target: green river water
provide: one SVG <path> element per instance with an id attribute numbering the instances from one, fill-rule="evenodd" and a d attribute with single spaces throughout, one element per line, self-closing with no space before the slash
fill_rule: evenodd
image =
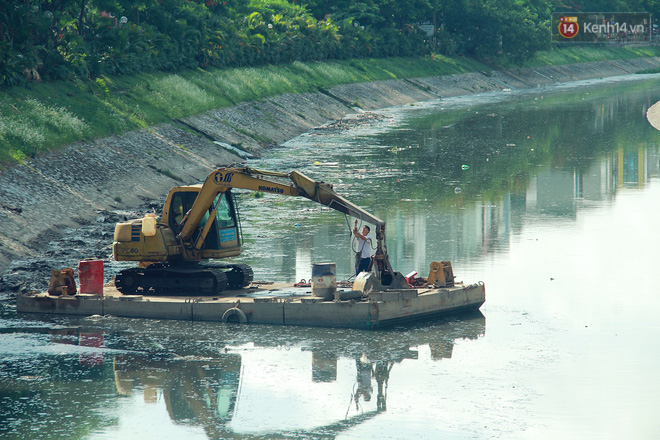
<path id="1" fill-rule="evenodd" d="M 646 76 L 576 83 L 522 92 L 502 92 L 451 98 L 362 115 L 356 127 L 340 131 L 333 125 L 304 134 L 249 165 L 281 171 L 295 169 L 334 184 L 336 191 L 385 220 L 389 255 L 395 270 L 427 276 L 432 261 L 451 260 L 457 280 L 486 283 L 486 301 L 480 312 L 378 331 L 234 325 L 99 317 L 79 318 L 17 315 L 9 299 L 0 302 L 0 438 L 5 439 L 414 439 L 656 439 L 660 430 L 660 383 L 655 376 L 660 360 L 660 327 L 654 320 L 660 303 L 657 279 L 660 244 L 660 135 L 644 119 L 647 108 L 660 99 L 660 76 Z M 338 280 L 352 276 L 353 255 L 349 227 L 352 220 L 307 201 L 241 194 L 241 211 L 245 247 L 242 261 L 254 266 L 255 279 L 277 281 L 308 279 L 314 262 L 336 262 Z"/>

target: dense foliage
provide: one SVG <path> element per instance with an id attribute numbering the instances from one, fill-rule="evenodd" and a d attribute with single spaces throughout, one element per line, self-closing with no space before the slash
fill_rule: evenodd
<path id="1" fill-rule="evenodd" d="M 95 79 L 103 75 L 229 66 L 251 66 L 296 61 L 417 55 L 434 51 L 446 54 L 466 54 L 482 58 L 497 56 L 521 61 L 549 45 L 550 11 L 581 7 L 578 3 L 591 6 L 591 2 L 547 0 L 282 0 L 0 0 L 0 87 L 19 85 L 32 81 L 63 79 Z M 656 0 L 639 0 L 632 7 L 636 12 L 656 9 Z M 607 8 L 624 9 L 629 2 L 611 1 Z M 438 32 L 431 38 L 419 25 L 424 23 Z"/>

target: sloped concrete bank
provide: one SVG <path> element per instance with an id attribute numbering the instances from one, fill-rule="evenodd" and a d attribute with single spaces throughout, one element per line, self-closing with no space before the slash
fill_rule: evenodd
<path id="1" fill-rule="evenodd" d="M 216 166 L 243 161 L 246 156 L 241 151 L 257 155 L 271 145 L 280 144 L 319 125 L 356 113 L 440 98 L 507 89 L 530 88 L 562 82 L 624 75 L 660 66 L 660 57 L 617 60 L 529 69 L 521 69 L 344 85 L 308 94 L 285 95 L 208 112 L 179 121 L 104 139 L 78 143 L 2 171 L 0 178 L 0 273 L 8 273 L 22 261 L 38 258 L 47 259 L 43 252 L 47 244 L 61 236 L 64 228 L 93 224 L 108 211 L 132 210 L 146 201 L 161 198 L 172 186 L 199 182 Z M 105 236 L 111 242 L 111 233 Z"/>

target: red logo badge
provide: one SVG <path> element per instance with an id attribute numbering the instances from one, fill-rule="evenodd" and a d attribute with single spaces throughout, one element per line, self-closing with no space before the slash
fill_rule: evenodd
<path id="1" fill-rule="evenodd" d="M 560 22 L 558 27 L 559 33 L 562 37 L 567 38 L 573 38 L 578 34 L 579 30 L 578 17 L 565 17 L 560 17 Z"/>

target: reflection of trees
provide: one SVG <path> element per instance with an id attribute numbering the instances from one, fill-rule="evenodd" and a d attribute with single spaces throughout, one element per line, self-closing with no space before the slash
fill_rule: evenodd
<path id="1" fill-rule="evenodd" d="M 585 196 L 597 193 L 601 200 L 614 195 L 617 186 L 595 186 L 594 173 L 608 180 L 612 171 L 607 167 L 619 148 L 625 150 L 625 182 L 637 182 L 629 157 L 639 145 L 655 146 L 657 136 L 644 117 L 645 110 L 659 98 L 650 81 L 635 83 L 576 87 L 564 92 L 534 91 L 505 102 L 456 106 L 443 109 L 414 109 L 404 126 L 367 135 L 315 137 L 296 145 L 301 162 L 291 161 L 291 150 L 276 151 L 262 164 L 267 167 L 282 163 L 298 168 L 316 178 L 335 183 L 338 192 L 386 221 L 388 252 L 396 270 L 425 272 L 434 259 L 466 259 L 507 248 L 512 234 L 521 229 L 529 219 L 524 215 L 531 206 L 537 215 L 574 219 L 584 179 Z M 319 258 L 337 263 L 338 274 L 351 274 L 350 235 L 340 214 L 323 212 L 302 201 L 289 198 L 275 203 L 253 200 L 244 212 L 246 237 L 257 242 L 257 246 L 246 244 L 244 256 L 256 270 L 283 281 L 309 276 L 295 276 L 292 261 Z M 320 155 L 341 164 L 337 170 L 308 165 Z M 265 268 L 261 256 L 264 250 L 272 257 Z M 337 147 L 341 142 L 350 146 Z M 264 221 L 251 222 L 256 217 Z"/>
<path id="2" fill-rule="evenodd" d="M 392 200 L 382 201 L 390 208 L 395 204 L 403 210 L 408 205 L 398 202 L 403 196 L 438 203 L 456 203 L 455 187 L 461 187 L 460 199 L 464 202 L 476 196 L 495 199 L 507 193 L 524 191 L 530 175 L 534 175 L 540 167 L 561 166 L 585 172 L 601 157 L 619 148 L 636 149 L 640 143 L 654 143 L 655 134 L 639 111 L 658 99 L 650 99 L 648 90 L 633 91 L 641 85 L 630 86 L 633 92 L 612 94 L 612 88 L 588 89 L 573 93 L 552 94 L 548 98 L 538 95 L 521 101 L 477 106 L 471 109 L 445 110 L 431 113 L 410 120 L 404 128 L 377 135 L 377 142 L 382 145 L 408 146 L 390 157 L 390 168 L 398 168 L 403 179 L 392 183 Z M 425 184 L 420 184 L 421 175 Z M 462 165 L 470 166 L 466 171 Z"/>

